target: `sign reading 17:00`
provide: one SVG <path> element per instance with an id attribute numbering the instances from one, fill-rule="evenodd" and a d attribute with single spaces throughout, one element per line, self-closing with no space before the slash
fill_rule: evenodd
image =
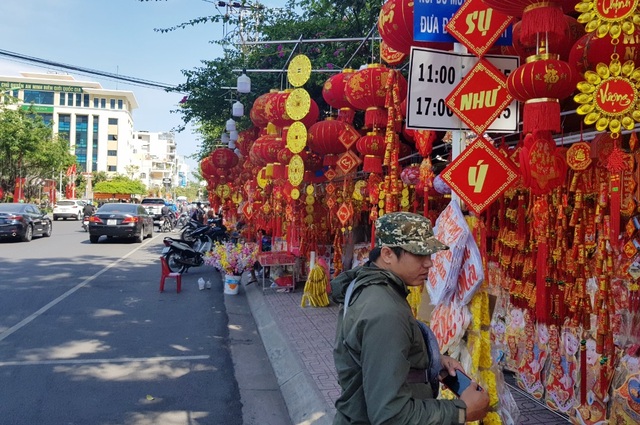
<path id="1" fill-rule="evenodd" d="M 411 51 L 407 105 L 406 125 L 408 129 L 455 130 L 469 129 L 467 125 L 458 118 L 446 105 L 446 100 L 449 95 L 479 60 L 475 55 L 447 52 L 433 49 L 413 47 Z M 516 132 L 519 118 L 519 111 L 517 102 L 513 101 L 499 116 L 486 131 L 491 132 Z M 507 76 L 519 66 L 519 57 L 511 56 L 485 55 L 486 59 Z M 483 96 L 485 106 L 493 100 L 490 93 Z M 479 100 L 474 98 L 475 103 Z"/>

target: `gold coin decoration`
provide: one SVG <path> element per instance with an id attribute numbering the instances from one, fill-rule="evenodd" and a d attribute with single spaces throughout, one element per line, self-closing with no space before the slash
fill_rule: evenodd
<path id="1" fill-rule="evenodd" d="M 296 88 L 290 93 L 286 100 L 285 106 L 285 110 L 290 119 L 295 121 L 303 119 L 310 111 L 310 107 L 311 101 L 309 93 L 305 90 L 301 88 Z"/>
<path id="2" fill-rule="evenodd" d="M 290 62 L 288 68 L 287 77 L 290 84 L 294 87 L 300 87 L 306 83 L 309 79 L 311 74 L 311 64 L 310 60 L 306 55 L 300 54 L 293 58 Z"/>
<path id="3" fill-rule="evenodd" d="M 310 184 L 306 188 L 306 192 L 308 195 L 312 195 L 313 194 L 315 190 L 314 186 Z"/>
<path id="4" fill-rule="evenodd" d="M 298 186 L 303 181 L 304 173 L 304 163 L 301 157 L 296 154 L 290 159 L 288 171 L 288 178 L 290 183 L 294 186 Z"/>
<path id="5" fill-rule="evenodd" d="M 597 131 L 609 130 L 612 134 L 619 134 L 622 129 L 632 130 L 635 126 L 635 122 L 640 122 L 640 100 L 637 87 L 640 83 L 640 68 L 636 69 L 634 62 L 630 60 L 622 64 L 615 56 L 609 65 L 601 62 L 596 67 L 595 71 L 588 71 L 584 73 L 585 80 L 578 83 L 577 87 L 580 93 L 574 96 L 574 101 L 580 105 L 576 110 L 578 114 L 585 115 L 584 122 L 588 125 L 594 124 Z"/>
<path id="6" fill-rule="evenodd" d="M 630 35 L 634 33 L 640 20 L 640 14 L 638 10 L 638 6 L 639 0 L 631 0 L 617 2 L 613 2 L 597 0 L 583 0 L 575 6 L 575 10 L 580 13 L 577 19 L 578 22 L 585 25 L 586 32 L 595 32 L 596 36 L 600 38 L 610 35 L 613 39 L 617 39 L 623 34 Z"/>
<path id="7" fill-rule="evenodd" d="M 315 197 L 313 195 L 309 194 L 308 194 L 305 199 L 305 202 L 308 204 L 314 204 L 315 202 Z"/>
<path id="8" fill-rule="evenodd" d="M 223 199 L 227 198 L 230 194 L 231 191 L 229 186 L 226 184 L 219 184 L 216 189 L 216 193 L 219 197 Z"/>
<path id="9" fill-rule="evenodd" d="M 286 141 L 286 146 L 292 153 L 296 154 L 301 152 L 306 147 L 307 143 L 307 139 L 308 135 L 306 127 L 301 121 L 296 121 L 292 123 L 287 132 Z"/>
<path id="10" fill-rule="evenodd" d="M 266 177 L 266 167 L 264 167 L 257 173 L 256 177 L 256 180 L 259 187 L 264 189 L 267 185 L 268 184 L 268 180 Z"/>
<path id="11" fill-rule="evenodd" d="M 295 200 L 299 199 L 300 195 L 300 192 L 298 188 L 293 188 L 291 191 L 291 197 L 294 201 Z"/>

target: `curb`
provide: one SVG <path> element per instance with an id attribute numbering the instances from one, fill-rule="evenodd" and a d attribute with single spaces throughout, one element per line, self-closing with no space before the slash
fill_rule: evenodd
<path id="1" fill-rule="evenodd" d="M 266 306 L 263 298 L 262 289 L 258 284 L 244 287 L 250 308 L 285 402 L 291 419 L 294 424 L 315 425 L 332 425 L 334 414 L 303 365 L 295 349 L 292 348 L 275 321 L 270 309 Z"/>

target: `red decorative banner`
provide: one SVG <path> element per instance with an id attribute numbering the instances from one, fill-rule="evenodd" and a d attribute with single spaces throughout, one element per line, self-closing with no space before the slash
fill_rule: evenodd
<path id="1" fill-rule="evenodd" d="M 482 135 L 484 132 L 511 102 L 513 98 L 507 89 L 505 76 L 493 65 L 484 59 L 480 59 L 477 63 L 449 95 L 446 100 L 447 106 L 478 135 Z"/>
<path id="2" fill-rule="evenodd" d="M 518 180 L 519 176 L 518 170 L 511 160 L 503 155 L 483 137 L 479 137 L 444 169 L 440 176 L 465 203 L 470 209 L 479 214 L 483 211 L 514 183 Z"/>
<path id="3" fill-rule="evenodd" d="M 500 12 L 484 4 L 482 0 L 466 0 L 464 3 L 453 16 L 446 26 L 447 31 L 470 51 L 481 58 L 493 45 L 515 18 Z"/>
<path id="4" fill-rule="evenodd" d="M 347 174 L 353 169 L 359 165 L 362 161 L 353 151 L 349 150 L 340 155 L 336 164 L 339 169 L 345 174 Z"/>

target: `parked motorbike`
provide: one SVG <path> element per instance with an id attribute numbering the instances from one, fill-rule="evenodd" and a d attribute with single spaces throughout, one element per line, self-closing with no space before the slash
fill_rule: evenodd
<path id="1" fill-rule="evenodd" d="M 190 219 L 180 230 L 181 239 L 185 241 L 193 241 L 194 239 L 192 233 L 198 229 L 206 228 L 208 225 L 201 223 L 196 220 Z"/>
<path id="2" fill-rule="evenodd" d="M 169 267 L 172 272 L 178 272 L 183 273 L 192 267 L 198 267 L 204 264 L 204 254 L 212 249 L 213 241 L 209 234 L 211 229 L 204 227 L 191 233 L 195 240 L 189 242 L 168 237 L 163 238 L 164 247 L 163 251 L 163 255 L 166 259 Z"/>

